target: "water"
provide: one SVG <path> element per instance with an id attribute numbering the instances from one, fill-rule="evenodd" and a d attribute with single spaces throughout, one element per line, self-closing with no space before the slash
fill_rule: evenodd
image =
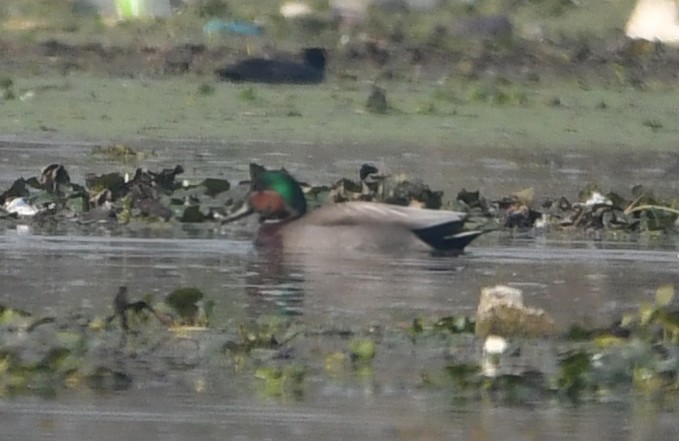
<path id="1" fill-rule="evenodd" d="M 479 403 L 469 405 L 444 402 L 414 394 L 408 396 L 384 397 L 357 395 L 349 397 L 320 397 L 317 402 L 305 404 L 249 402 L 240 397 L 208 395 L 186 396 L 145 390 L 128 392 L 120 396 L 96 396 L 61 399 L 57 402 L 25 398 L 0 402 L 0 421 L 5 439 L 56 440 L 65 439 L 74 440 L 164 439 L 175 440 L 193 439 L 206 440 L 293 440 L 302 438 L 335 440 L 356 439 L 411 440 L 470 439 L 522 441 L 541 439 L 558 441 L 599 439 L 605 441 L 675 441 L 677 431 L 676 408 L 658 406 L 641 401 L 632 405 L 605 404 L 570 407 L 549 404 L 538 407 L 516 407 Z"/>
<path id="2" fill-rule="evenodd" d="M 549 310 L 561 330 L 574 322 L 600 326 L 652 299 L 656 286 L 675 282 L 679 261 L 677 242 L 667 238 L 611 242 L 554 235 L 514 236 L 504 231 L 483 236 L 460 257 L 434 257 L 425 253 L 402 256 L 363 254 L 312 256 L 302 253 L 271 257 L 251 246 L 252 230 L 245 225 L 190 232 L 171 228 L 151 232 L 101 231 L 55 235 L 24 234 L 11 230 L 0 235 L 0 303 L 42 314 L 83 308 L 99 315 L 112 313 L 112 299 L 120 285 L 128 285 L 132 299 L 149 292 L 161 296 L 180 286 L 197 286 L 216 302 L 213 322 L 218 324 L 270 314 L 295 317 L 310 326 L 360 326 L 411 322 L 414 317 L 436 318 L 454 314 L 473 315 L 481 288 L 503 283 L 523 289 L 526 303 Z M 445 364 L 443 355 L 396 348 L 379 353 L 375 377 L 345 381 L 310 381 L 302 398 L 276 398 L 254 393 L 251 381 L 227 371 L 197 365 L 176 378 L 136 380 L 132 389 L 116 394 L 69 390 L 55 399 L 21 397 L 0 399 L 1 439 L 134 439 L 147 438 L 212 440 L 221 439 L 355 439 L 592 440 L 674 440 L 679 429 L 674 404 L 634 400 L 572 406 L 548 402 L 536 407 L 503 405 L 486 401 L 454 402 L 447 393 L 416 387 L 421 366 Z M 451 194 L 464 185 L 495 197 L 533 184 L 541 195 L 574 195 L 584 180 L 594 177 L 615 188 L 630 188 L 628 177 L 651 186 L 662 194 L 676 194 L 678 182 L 668 177 L 678 162 L 675 154 L 625 156 L 625 161 L 593 155 L 488 151 L 424 155 L 399 147 L 376 147 L 367 154 L 350 147 L 332 156 L 305 145 L 293 152 L 268 153 L 272 145 L 255 143 L 245 147 L 215 144 L 179 143 L 155 146 L 158 156 L 146 159 L 143 165 L 155 168 L 184 164 L 189 178 L 224 176 L 232 180 L 246 178 L 248 160 L 286 167 L 312 183 L 328 183 L 341 176 L 351 176 L 365 160 L 392 171 L 406 170 Z M 134 168 L 87 154 L 91 146 L 1 142 L 0 182 L 4 188 L 19 176 L 34 176 L 48 162 L 65 162 L 73 180 L 80 183 L 85 173 Z M 602 165 L 620 172 L 601 176 Z"/>
<path id="3" fill-rule="evenodd" d="M 578 191 L 591 182 L 598 183 L 604 191 L 614 190 L 629 193 L 633 185 L 640 184 L 650 187 L 660 196 L 671 197 L 679 193 L 679 182 L 675 179 L 679 166 L 679 152 L 618 152 L 610 149 L 600 152 L 534 150 L 497 147 L 447 147 L 422 149 L 411 145 L 319 145 L 312 143 L 290 145 L 282 141 L 255 140 L 245 144 L 189 139 L 171 141 L 142 140 L 130 146 L 146 154 L 143 160 L 124 163 L 104 156 L 91 154 L 95 144 L 75 141 L 21 140 L 0 136 L 0 185 L 5 189 L 15 178 L 34 176 L 49 163 L 64 163 L 74 181 L 83 182 L 85 173 L 101 173 L 113 171 L 133 172 L 136 166 L 143 166 L 154 170 L 183 164 L 186 178 L 223 177 L 235 181 L 248 178 L 248 162 L 254 161 L 273 168 L 284 166 L 301 180 L 314 184 L 329 184 L 342 177 L 357 177 L 360 166 L 369 161 L 386 173 L 402 173 L 421 178 L 434 189 L 443 190 L 450 199 L 462 188 L 470 190 L 480 189 L 483 195 L 492 199 L 529 187 L 534 187 L 537 200 L 562 196 L 575 200 Z"/>
<path id="4" fill-rule="evenodd" d="M 657 285 L 675 282 L 679 258 L 676 249 L 641 249 L 638 244 L 555 241 L 504 238 L 500 245 L 494 236 L 482 238 L 461 257 L 435 257 L 425 253 L 403 256 L 355 253 L 351 255 L 307 255 L 303 253 L 272 257 L 254 250 L 249 240 L 148 238 L 85 236 L 32 236 L 7 232 L 0 240 L 3 251 L 0 273 L 3 283 L 0 302 L 27 310 L 88 308 L 107 311 L 119 285 L 126 285 L 136 297 L 148 292 L 163 295 L 180 286 L 198 286 L 217 301 L 216 312 L 220 318 L 252 316 L 269 313 L 304 316 L 307 321 L 321 323 L 329 319 L 345 322 L 362 322 L 457 314 L 473 315 L 481 288 L 498 284 L 507 284 L 522 289 L 527 303 L 547 309 L 563 328 L 576 321 L 592 325 L 605 325 L 623 313 L 635 309 L 641 301 L 651 301 Z"/>

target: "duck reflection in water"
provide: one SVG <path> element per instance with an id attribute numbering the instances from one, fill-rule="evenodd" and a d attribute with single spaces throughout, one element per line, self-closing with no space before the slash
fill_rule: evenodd
<path id="1" fill-rule="evenodd" d="M 245 281 L 248 300 L 248 311 L 250 316 L 255 317 L 267 315 L 297 316 L 302 315 L 304 306 L 304 291 L 305 281 L 304 270 L 289 264 L 286 260 L 282 249 L 273 249 L 266 252 L 258 252 L 253 254 L 252 259 L 248 262 Z"/>
<path id="2" fill-rule="evenodd" d="M 320 254 L 303 250 L 288 251 L 281 248 L 256 246 L 247 265 L 246 278 L 247 308 L 251 317 L 259 317 L 263 315 L 302 316 L 305 322 L 311 325 L 330 326 L 334 321 L 343 327 L 349 324 L 365 324 L 366 320 L 378 322 L 392 320 L 399 310 L 441 311 L 441 305 L 449 305 L 451 293 L 451 285 L 468 262 L 452 257 L 448 258 L 434 257 L 425 253 L 415 257 L 408 255 L 392 255 L 359 251 Z"/>

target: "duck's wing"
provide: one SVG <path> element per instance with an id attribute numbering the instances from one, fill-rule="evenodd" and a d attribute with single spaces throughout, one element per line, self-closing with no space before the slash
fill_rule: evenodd
<path id="1" fill-rule="evenodd" d="M 315 225 L 324 226 L 356 226 L 367 225 L 402 228 L 410 231 L 422 241 L 436 250 L 447 251 L 460 251 L 483 232 L 479 230 L 467 231 L 462 231 L 467 214 L 460 212 L 424 209 L 369 202 L 354 201 L 336 204 L 330 204 L 313 211 L 307 215 L 307 221 Z"/>
<path id="2" fill-rule="evenodd" d="M 423 231 L 435 232 L 439 231 L 449 234 L 454 234 L 460 231 L 466 218 L 465 213 L 442 210 L 432 210 L 370 202 L 353 201 L 342 203 L 326 205 L 308 214 L 308 221 L 314 224 L 322 226 L 345 225 L 375 225 L 394 226 L 404 228 L 414 232 Z"/>

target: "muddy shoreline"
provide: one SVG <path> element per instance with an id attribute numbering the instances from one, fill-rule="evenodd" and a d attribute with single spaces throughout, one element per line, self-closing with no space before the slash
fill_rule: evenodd
<path id="1" fill-rule="evenodd" d="M 551 79 L 590 81 L 594 79 L 602 82 L 621 81 L 631 87 L 643 88 L 650 83 L 676 81 L 679 68 L 679 49 L 656 43 L 630 40 L 623 36 L 597 44 L 596 48 L 582 42 L 536 42 L 518 39 L 510 43 L 472 42 L 453 50 L 408 43 L 382 43 L 378 50 L 374 41 L 357 42 L 330 50 L 330 80 L 353 78 L 364 80 L 390 81 L 397 80 L 413 81 L 446 78 L 472 79 L 489 74 L 505 77 L 510 81 L 539 82 L 542 78 Z M 153 44 L 138 43 L 127 45 L 106 44 L 95 42 L 73 42 L 66 38 L 49 38 L 33 42 L 23 42 L 14 38 L 0 38 L 3 74 L 8 75 L 21 72 L 36 74 L 86 72 L 101 75 L 135 78 L 157 78 L 188 74 L 212 78 L 215 69 L 248 56 L 245 47 L 230 45 L 218 45 L 201 42 Z M 263 55 L 275 56 L 282 51 L 273 47 L 263 47 Z"/>

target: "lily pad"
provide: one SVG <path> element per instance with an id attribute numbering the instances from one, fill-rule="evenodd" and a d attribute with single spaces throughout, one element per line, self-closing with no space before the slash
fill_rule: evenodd
<path id="1" fill-rule="evenodd" d="M 560 366 L 558 382 L 559 390 L 563 392 L 571 399 L 576 399 L 590 386 L 591 370 L 592 369 L 591 356 L 588 352 L 582 351 L 575 351 L 564 356 L 560 362 Z"/>
<path id="2" fill-rule="evenodd" d="M 467 388 L 477 381 L 480 370 L 477 365 L 466 363 L 458 363 L 447 366 L 445 370 L 451 380 L 456 388 L 463 389 Z"/>
<path id="3" fill-rule="evenodd" d="M 8 199 L 13 199 L 19 197 L 28 197 L 30 193 L 27 188 L 27 182 L 22 178 L 18 178 L 20 179 L 15 180 L 11 187 L 0 195 L 0 205 L 4 205 Z"/>
<path id="4" fill-rule="evenodd" d="M 199 223 L 203 222 L 207 219 L 206 215 L 202 213 L 199 206 L 190 206 L 185 208 L 182 215 L 180 219 L 181 222 L 190 223 Z"/>
<path id="5" fill-rule="evenodd" d="M 675 294 L 674 285 L 670 284 L 666 284 L 657 288 L 655 295 L 655 301 L 657 306 L 667 306 L 671 303 L 673 299 Z"/>
<path id="6" fill-rule="evenodd" d="M 201 185 L 205 187 L 205 194 L 209 196 L 214 197 L 217 195 L 230 189 L 230 182 L 224 179 L 210 178 L 206 178 Z"/>
<path id="7" fill-rule="evenodd" d="M 86 183 L 87 187 L 91 192 L 96 193 L 100 192 L 103 190 L 111 190 L 112 199 L 115 200 L 125 195 L 127 190 L 124 177 L 119 173 L 114 172 L 112 173 L 97 175 L 91 174 L 86 177 Z"/>
<path id="8" fill-rule="evenodd" d="M 194 322 L 200 309 L 198 303 L 204 298 L 204 294 L 200 289 L 188 287 L 186 288 L 180 288 L 170 293 L 165 299 L 165 303 L 172 307 L 177 314 L 186 322 Z"/>
<path id="9" fill-rule="evenodd" d="M 352 361 L 365 363 L 371 361 L 375 357 L 376 353 L 376 345 L 374 341 L 370 339 L 354 339 L 349 344 L 349 350 Z"/>
<path id="10" fill-rule="evenodd" d="M 475 333 L 475 322 L 471 319 L 465 316 L 461 315 L 459 316 L 452 316 L 444 317 L 440 319 L 434 323 L 434 329 L 443 329 L 448 331 L 453 334 L 464 333 Z"/>

